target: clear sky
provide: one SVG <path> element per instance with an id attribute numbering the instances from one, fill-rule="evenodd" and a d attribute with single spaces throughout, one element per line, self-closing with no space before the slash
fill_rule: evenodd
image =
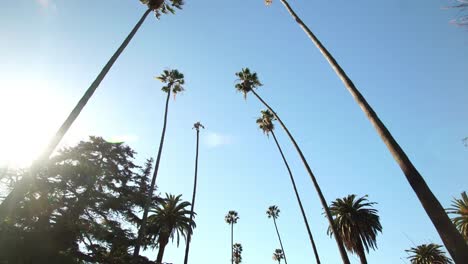
<path id="1" fill-rule="evenodd" d="M 226 1 L 191 1 L 175 16 L 164 16 L 158 21 L 151 15 L 108 75 L 73 126 L 65 141 L 70 144 L 91 135 L 127 141 L 139 154 L 140 161 L 156 155 L 161 130 L 165 95 L 160 90 L 161 84 L 152 78 L 166 68 L 177 68 L 186 75 L 186 92 L 170 103 L 169 122 L 158 181 L 160 192 L 181 193 L 188 201 L 191 197 L 195 143 L 194 122 L 201 121 L 207 128 L 201 132 L 198 197 L 196 206 L 197 224 L 191 248 L 191 263 L 230 263 L 230 230 L 223 217 L 228 210 L 237 210 L 241 218 L 235 228 L 235 241 L 244 244 L 243 263 L 273 263 L 272 252 L 279 247 L 272 222 L 265 214 L 267 206 L 277 204 L 282 212 L 278 222 L 289 263 L 314 263 L 313 255 L 287 173 L 272 139 L 267 139 L 256 126 L 255 120 L 263 106 L 251 96 L 246 102 L 234 89 L 235 73 L 246 66 L 257 72 L 264 85 L 259 92 L 277 111 L 295 136 L 315 173 L 328 201 L 350 194 L 369 195 L 369 200 L 377 202 L 383 230 L 377 241 L 379 249 L 368 254 L 369 263 L 390 264 L 407 262 L 404 250 L 416 244 L 441 241 L 402 173 L 364 115 L 321 55 L 277 0 L 267 9 L 262 0 Z M 468 189 L 468 149 L 460 140 L 468 135 L 468 32 L 447 23 L 457 13 L 442 8 L 448 3 L 443 0 L 347 1 L 319 1 L 289 0 L 292 6 L 335 56 L 405 150 L 443 205 L 448 208 L 451 198 Z M 121 42 L 146 10 L 137 0 L 70 1 L 66 0 L 17 0 L 0 2 L 0 121 L 0 159 L 2 164 L 24 165 L 36 154 L 58 127 Z M 335 242 L 326 235 L 327 223 L 310 180 L 285 134 L 277 126 L 277 133 L 296 178 L 323 264 L 341 263 Z M 180 264 L 183 260 L 183 244 L 178 248 L 173 244 L 166 250 L 165 261 Z M 352 263 L 359 263 L 356 255 L 350 255 Z M 156 252 L 144 252 L 154 260 Z"/>

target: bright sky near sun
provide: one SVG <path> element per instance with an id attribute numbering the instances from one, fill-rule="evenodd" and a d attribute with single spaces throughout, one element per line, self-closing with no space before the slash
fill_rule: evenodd
<path id="1" fill-rule="evenodd" d="M 328 201 L 350 194 L 366 195 L 377 204 L 384 231 L 377 238 L 378 250 L 369 252 L 369 263 L 389 264 L 408 263 L 404 250 L 416 244 L 441 241 L 399 168 L 370 124 L 321 55 L 277 0 L 267 9 L 262 0 L 224 1 L 188 1 L 184 9 L 175 16 L 149 17 L 101 85 L 66 137 L 64 144 L 69 145 L 93 135 L 126 142 L 138 152 L 139 162 L 156 155 L 162 124 L 165 96 L 160 90 L 161 84 L 152 78 L 167 68 L 177 68 L 186 75 L 186 92 L 170 102 L 168 130 L 158 180 L 159 190 L 191 197 L 195 143 L 194 122 L 200 121 L 207 127 L 201 133 L 196 228 L 191 249 L 191 263 L 230 263 L 230 229 L 223 219 L 227 210 L 237 210 L 241 218 L 235 228 L 235 241 L 243 244 L 243 263 L 273 263 L 272 254 L 278 246 L 273 224 L 264 214 L 268 206 L 275 204 L 282 210 L 278 223 L 289 263 L 313 263 L 313 255 L 288 176 L 273 141 L 262 134 L 254 121 L 263 107 L 251 96 L 246 101 L 234 90 L 235 72 L 246 66 L 257 72 L 264 86 L 258 91 L 280 114 L 298 141 L 315 173 Z M 449 2 L 420 0 L 368 1 L 319 1 L 289 0 L 292 6 L 335 56 L 411 158 L 443 205 L 448 208 L 451 198 L 468 189 L 468 150 L 460 140 L 468 135 L 468 32 L 447 23 L 457 13 L 442 8 Z M 136 0 L 71 1 L 67 0 L 18 0 L 0 2 L 0 121 L 0 166 L 26 166 L 47 142 L 103 66 L 144 12 L 144 7 Z M 289 141 L 278 126 L 277 133 L 296 178 L 323 264 L 341 263 L 336 244 L 326 233 L 327 223 L 310 180 Z M 180 264 L 183 260 L 183 242 L 178 249 L 174 243 L 166 250 L 164 261 Z M 358 262 L 357 256 L 349 254 L 353 264 Z M 147 251 L 146 255 L 155 258 L 155 252 Z"/>

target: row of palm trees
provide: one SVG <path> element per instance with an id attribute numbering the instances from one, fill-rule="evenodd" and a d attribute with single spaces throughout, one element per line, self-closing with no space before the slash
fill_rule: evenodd
<path id="1" fill-rule="evenodd" d="M 449 253 L 456 263 L 468 263 L 468 246 L 429 187 L 422 176 L 415 167 L 389 131 L 357 88 L 335 59 L 322 43 L 301 19 L 286 0 L 280 0 L 290 14 L 324 56 L 352 96 L 364 112 L 386 145 L 403 172 L 437 231 Z M 147 17 L 149 13 L 154 12 L 157 18 L 166 13 L 174 13 L 176 9 L 181 9 L 183 5 L 183 0 L 139 0 L 148 7 L 141 18 L 124 41 L 101 71 L 59 129 L 39 158 L 32 164 L 31 177 L 24 177 L 18 185 L 6 198 L 0 206 L 0 220 L 4 220 L 32 185 L 36 177 L 35 168 L 39 167 L 43 161 L 48 159 L 92 96 L 113 65 L 135 35 Z M 246 96 L 249 92 L 253 94 L 268 108 L 287 134 L 298 153 L 314 185 L 330 225 L 330 231 L 336 241 L 343 263 L 349 264 L 349 259 L 346 252 L 342 237 L 335 226 L 330 209 L 326 203 L 326 200 L 317 180 L 299 146 L 291 134 L 277 114 L 255 91 L 261 84 L 256 75 L 247 68 L 237 74 L 240 82 L 235 87 Z M 167 84 L 165 88 L 169 98 L 171 92 L 175 94 L 183 90 L 183 75 L 175 71 L 167 71 L 159 78 Z M 162 146 L 164 141 L 165 127 L 165 122 L 151 184 L 154 191 Z M 138 256 L 142 239 L 145 233 L 145 221 L 143 221 L 139 231 L 138 242 L 134 254 Z M 148 218 L 148 208 L 144 209 L 143 219 Z M 311 233 L 310 235 L 311 244 L 316 252 Z M 165 121 L 167 117 L 168 98 L 167 98 Z M 266 4 L 271 4 L 273 0 L 266 0 Z M 316 254 L 317 263 L 319 263 L 318 255 Z"/>
<path id="2" fill-rule="evenodd" d="M 382 227 L 379 220 L 378 211 L 371 207 L 377 203 L 367 201 L 367 196 L 358 198 L 353 194 L 343 198 L 339 198 L 331 203 L 330 209 L 334 218 L 334 223 L 341 234 L 347 250 L 352 253 L 356 253 L 359 257 L 361 264 L 367 263 L 365 252 L 369 253 L 369 248 L 373 249 L 377 249 L 376 238 L 377 232 L 382 232 Z M 440 245 L 432 243 L 415 246 L 405 251 L 410 254 L 408 258 L 412 264 L 452 264 L 453 262 L 450 258 L 446 256 Z M 455 199 L 449 211 L 460 216 L 453 219 L 464 228 L 468 227 L 468 217 L 466 213 L 468 208 L 468 198 L 465 191 L 460 199 Z M 286 256 L 281 238 L 276 221 L 279 216 L 280 210 L 277 205 L 273 205 L 268 208 L 267 213 L 268 218 L 272 218 L 281 249 L 276 249 L 273 254 L 273 259 L 279 263 L 283 260 L 287 264 Z M 330 227 L 328 233 L 332 232 Z M 463 209 L 465 214 L 462 213 Z"/>
<path id="3" fill-rule="evenodd" d="M 365 253 L 369 252 L 369 248 L 375 249 L 377 246 L 376 241 L 377 233 L 382 231 L 382 227 L 379 220 L 378 211 L 372 207 L 375 203 L 367 201 L 367 196 L 361 197 L 356 199 L 356 195 L 352 194 L 343 198 L 339 198 L 332 202 L 330 206 L 330 211 L 333 217 L 333 222 L 337 231 L 342 238 L 345 247 L 349 252 L 357 254 L 359 256 L 361 264 L 367 264 Z M 280 244 L 281 250 L 285 264 L 287 264 L 287 260 L 286 255 L 277 224 L 277 220 L 279 216 L 280 210 L 277 205 L 273 205 L 268 208 L 267 213 L 268 218 L 272 218 L 273 220 L 277 236 Z M 330 226 L 327 234 L 334 234 Z M 320 260 L 316 258 L 318 264 Z"/>
<path id="4" fill-rule="evenodd" d="M 146 205 L 143 212 L 142 223 L 139 230 L 137 241 L 134 248 L 134 257 L 139 256 L 140 249 L 142 245 L 144 237 L 146 237 L 146 224 L 152 221 L 147 221 L 148 213 L 150 209 L 151 195 L 154 191 L 156 184 L 156 180 L 160 163 L 167 125 L 169 104 L 171 93 L 175 99 L 178 94 L 184 91 L 185 78 L 182 73 L 176 70 L 164 70 L 162 74 L 155 78 L 165 84 L 161 90 L 167 94 L 166 99 L 164 116 L 162 132 L 154 169 L 149 192 L 147 198 Z M 198 176 L 198 168 L 199 146 L 200 130 L 205 128 L 200 122 L 196 122 L 193 127 L 196 132 L 196 141 L 195 162 L 193 190 L 191 203 L 187 202 L 172 204 L 173 208 L 176 213 L 168 216 L 168 220 L 174 222 L 167 226 L 161 225 L 156 227 L 162 230 L 172 230 L 171 238 L 175 232 L 177 235 L 177 247 L 179 244 L 179 240 L 180 233 L 184 238 L 186 242 L 184 260 L 184 264 L 188 264 L 189 253 L 191 238 L 195 225 L 194 218 L 195 214 L 194 210 L 195 206 Z M 163 253 L 168 242 L 169 234 L 164 232 L 160 236 L 159 234 L 157 243 L 159 247 L 159 251 L 157 256 L 156 263 L 158 264 L 162 263 Z M 187 206 L 190 206 L 190 210 L 184 210 Z"/>
<path id="5" fill-rule="evenodd" d="M 407 169 L 413 166 L 402 150 L 393 152 L 399 146 L 394 140 L 367 103 L 366 103 L 361 95 L 358 101 L 370 118 L 372 123 L 376 126 L 381 135 L 402 167 L 409 181 L 422 203 L 438 231 L 447 249 L 455 262 L 456 263 L 468 263 L 468 247 L 462 236 L 450 219 L 445 211 L 430 190 L 415 168 L 411 169 Z M 293 186 L 295 186 L 294 180 L 284 155 L 273 131 L 274 127 L 273 121 L 277 120 L 288 136 L 299 155 L 312 181 L 328 220 L 330 227 L 329 233 L 335 238 L 343 263 L 349 264 L 349 259 L 345 250 L 345 245 L 343 235 L 337 230 L 330 209 L 327 204 L 322 190 L 319 185 L 317 180 L 299 146 L 289 130 L 278 115 L 273 109 L 255 90 L 262 86 L 256 72 L 252 72 L 249 68 L 244 68 L 235 74 L 238 78 L 235 86 L 236 90 L 242 93 L 245 99 L 250 92 L 268 109 L 261 112 L 262 116 L 256 121 L 260 128 L 267 134 L 272 134 L 285 164 L 288 169 Z M 317 263 L 320 263 L 316 249 L 314 245 L 312 236 L 310 235 L 312 245 L 313 245 Z M 362 241 L 360 246 L 374 248 L 373 244 Z M 301 208 L 300 199 L 295 188 L 294 189 Z M 433 207 L 427 208 L 425 207 L 431 203 Z M 375 228 L 374 233 L 378 232 L 380 228 Z M 453 240 L 448 241 L 447 238 L 452 236 Z M 448 225 L 445 224 L 445 218 L 449 221 Z M 442 209 L 442 213 L 438 210 L 438 206 Z M 457 241 L 461 240 L 461 244 Z"/>

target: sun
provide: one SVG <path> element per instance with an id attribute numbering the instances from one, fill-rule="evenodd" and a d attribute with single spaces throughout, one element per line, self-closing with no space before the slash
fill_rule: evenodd
<path id="1" fill-rule="evenodd" d="M 33 78 L 23 79 L 15 78 L 0 81 L 0 96 L 1 100 L 0 105 L 0 121 L 2 124 L 0 131 L 0 167 L 25 167 L 31 164 L 32 161 L 39 156 L 41 152 L 47 145 L 48 141 L 58 128 L 60 124 L 60 119 L 68 112 L 64 109 L 71 107 L 63 105 L 64 103 L 51 84 L 44 80 Z"/>

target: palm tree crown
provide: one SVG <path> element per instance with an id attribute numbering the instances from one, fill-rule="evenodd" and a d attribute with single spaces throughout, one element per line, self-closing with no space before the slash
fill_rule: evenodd
<path id="1" fill-rule="evenodd" d="M 247 94 L 254 89 L 259 88 L 257 87 L 263 86 L 262 85 L 259 80 L 256 72 L 251 72 L 249 68 L 241 68 L 243 69 L 235 74 L 238 78 L 237 83 L 235 86 L 236 90 L 243 93 L 245 100 L 247 95 Z"/>
<path id="2" fill-rule="evenodd" d="M 333 201 L 330 207 L 330 211 L 334 217 L 334 222 L 338 231 L 343 239 L 343 242 L 347 250 L 351 252 L 356 253 L 361 257 L 365 258 L 364 253 L 364 249 L 368 252 L 370 248 L 374 249 L 377 247 L 376 240 L 377 233 L 382 231 L 382 227 L 379 220 L 378 211 L 370 207 L 377 203 L 368 202 L 367 195 L 363 197 L 356 199 L 356 195 L 352 194 L 340 199 Z M 329 227 L 328 234 L 333 233 Z"/>
<path id="3" fill-rule="evenodd" d="M 231 224 L 236 224 L 238 220 L 239 219 L 238 214 L 236 211 L 230 210 L 232 211 L 229 211 L 227 215 L 226 214 L 225 219 L 226 223 Z"/>
<path id="4" fill-rule="evenodd" d="M 277 119 L 275 118 L 274 114 L 271 111 L 267 109 L 268 110 L 262 110 L 261 112 L 262 116 L 257 119 L 256 122 L 261 130 L 262 130 L 264 134 L 268 135 L 274 130 L 274 126 L 273 121 Z"/>
<path id="5" fill-rule="evenodd" d="M 194 125 L 193 129 L 197 129 L 195 130 L 199 131 L 201 127 L 202 128 L 204 129 L 205 127 L 198 121 L 199 122 L 194 123 Z"/>
<path id="6" fill-rule="evenodd" d="M 442 246 L 435 244 L 431 243 L 429 244 L 423 244 L 416 247 L 412 247 L 412 248 L 405 251 L 411 254 L 408 258 L 411 262 L 411 264 L 449 264 L 453 263 L 451 259 L 449 259 L 441 249 Z"/>
<path id="7" fill-rule="evenodd" d="M 176 13 L 174 8 L 181 9 L 184 4 L 184 0 L 172 0 L 168 1 L 171 2 L 167 4 L 165 0 L 140 0 L 141 3 L 148 6 L 148 9 L 154 11 L 157 18 L 159 19 L 159 17 L 163 14 L 172 13 L 172 14 Z"/>
<path id="8" fill-rule="evenodd" d="M 452 207 L 447 210 L 448 213 L 456 215 L 457 216 L 451 219 L 456 226 L 465 239 L 466 240 L 468 241 L 468 197 L 465 191 L 464 193 L 461 193 L 461 199 L 456 199 L 455 197 L 452 203 Z"/>
<path id="9" fill-rule="evenodd" d="M 273 254 L 273 260 L 278 261 L 280 263 L 283 258 L 284 260 L 284 254 L 282 250 L 280 249 L 275 249 L 275 250 Z"/>
<path id="10" fill-rule="evenodd" d="M 272 218 L 277 219 L 279 216 L 280 210 L 277 205 L 273 205 L 269 207 L 266 213 L 267 213 L 268 217 L 268 218 Z"/>
<path id="11" fill-rule="evenodd" d="M 174 95 L 174 99 L 177 94 L 182 92 L 185 90 L 183 86 L 185 83 L 184 76 L 185 75 L 177 70 L 164 70 L 162 74 L 155 79 L 160 80 L 160 81 L 167 84 L 161 88 L 162 91 L 167 93 L 172 92 Z"/>
<path id="12" fill-rule="evenodd" d="M 176 237 L 177 245 L 179 245 L 181 235 L 186 238 L 187 234 L 192 233 L 192 229 L 196 227 L 194 220 L 190 217 L 192 214 L 190 210 L 190 203 L 186 201 L 181 201 L 181 195 L 166 194 L 166 198 L 153 210 L 151 210 L 154 214 L 148 217 L 149 226 L 148 227 L 148 231 L 153 241 L 157 238 L 160 239 L 167 239 Z"/>
<path id="13" fill-rule="evenodd" d="M 237 264 L 242 262 L 242 255 L 241 255 L 243 250 L 242 245 L 239 243 L 237 243 L 233 245 L 233 251 L 234 263 L 236 263 Z"/>

